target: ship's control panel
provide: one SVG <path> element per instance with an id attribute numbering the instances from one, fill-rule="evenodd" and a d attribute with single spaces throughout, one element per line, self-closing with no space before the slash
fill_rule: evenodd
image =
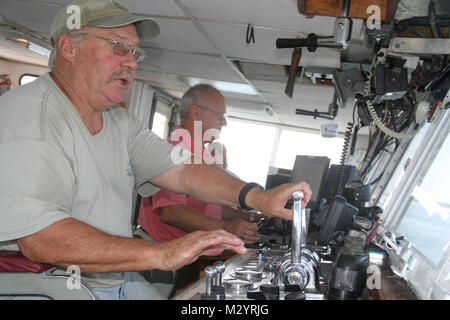
<path id="1" fill-rule="evenodd" d="M 326 262 L 321 264 L 318 255 L 308 249 L 304 250 L 304 265 L 300 265 L 291 273 L 284 278 L 280 275 L 290 255 L 290 249 L 276 244 L 268 244 L 263 248 L 250 250 L 244 255 L 237 255 L 225 262 L 217 262 L 205 268 L 204 272 L 205 276 L 181 295 L 175 298 L 186 300 L 306 300 L 321 300 L 325 298 L 326 278 L 321 277 L 319 269 L 324 266 L 326 268 L 332 265 Z"/>
<path id="2" fill-rule="evenodd" d="M 294 203 L 292 233 L 292 247 L 277 243 L 265 243 L 243 255 L 237 255 L 225 262 L 218 262 L 205 268 L 204 273 L 205 277 L 175 298 L 186 300 L 303 300 L 324 300 L 331 266 L 331 262 L 325 258 L 329 252 L 327 247 L 311 247 L 306 245 L 306 231 L 305 210 L 301 208 L 303 193 L 299 191 L 293 194 Z"/>

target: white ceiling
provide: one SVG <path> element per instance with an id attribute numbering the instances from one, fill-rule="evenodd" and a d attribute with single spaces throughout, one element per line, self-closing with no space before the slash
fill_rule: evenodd
<path id="1" fill-rule="evenodd" d="M 334 90 L 332 86 L 314 85 L 307 79 L 297 78 L 293 98 L 289 98 L 284 92 L 287 79 L 283 66 L 290 65 L 292 49 L 276 49 L 275 42 L 277 38 L 305 37 L 309 33 L 313 32 L 320 36 L 333 35 L 334 17 L 318 17 L 308 18 L 298 13 L 297 0 L 118 0 L 134 13 L 154 17 L 161 24 L 161 33 L 157 38 L 142 43 L 148 54 L 137 73 L 137 78 L 147 81 L 154 87 L 178 98 L 189 86 L 188 77 L 200 78 L 206 81 L 216 80 L 248 84 L 259 92 L 256 96 L 224 92 L 230 115 L 238 117 L 309 128 L 317 128 L 330 120 L 295 115 L 296 108 L 326 112 L 333 96 Z M 0 8 L 0 33 L 4 35 L 0 40 L 0 56 L 11 59 L 3 49 L 8 28 L 7 24 L 12 25 L 45 44 L 49 47 L 48 43 L 50 26 L 53 18 L 60 9 L 71 1 L 65 0 L 2 0 Z M 361 34 L 362 20 L 354 20 L 352 34 L 356 46 L 351 46 L 343 53 L 337 50 L 320 48 L 313 54 L 304 49 L 300 65 L 309 67 L 316 66 L 335 68 L 341 67 L 341 55 L 347 60 L 360 61 L 370 56 L 370 49 L 364 46 Z M 352 109 L 340 109 L 336 120 L 340 125 L 340 131 L 344 131 L 347 122 L 351 121 Z M 247 24 L 253 24 L 255 43 L 246 44 Z M 267 105 L 276 113 L 271 116 L 265 112 Z M 233 61 L 239 61 L 239 69 Z"/>

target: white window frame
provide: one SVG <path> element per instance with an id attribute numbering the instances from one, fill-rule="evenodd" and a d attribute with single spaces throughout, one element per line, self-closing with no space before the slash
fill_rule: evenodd
<path id="1" fill-rule="evenodd" d="M 402 235 L 394 233 L 394 231 L 405 214 L 409 198 L 427 166 L 436 154 L 449 133 L 450 129 L 450 111 L 444 108 L 450 101 L 450 97 L 448 93 L 446 99 L 441 103 L 441 107 L 436 113 L 432 122 L 421 126 L 420 130 L 426 130 L 421 135 L 419 146 L 413 142 L 413 152 L 407 148 L 396 166 L 397 175 L 393 174 L 398 179 L 398 171 L 403 170 L 400 174 L 400 180 L 388 198 L 385 193 L 391 190 L 385 190 L 380 198 L 388 199 L 383 204 L 384 212 L 380 220 L 381 225 L 376 238 L 376 242 L 384 247 L 388 252 L 390 257 L 392 270 L 408 281 L 411 288 L 420 299 L 450 299 L 450 248 L 445 252 L 438 265 L 434 264 L 411 243 L 404 239 L 395 243 L 395 239 Z"/>

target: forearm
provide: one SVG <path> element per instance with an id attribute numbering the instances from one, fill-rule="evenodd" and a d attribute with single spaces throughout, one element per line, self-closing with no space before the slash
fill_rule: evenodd
<path id="1" fill-rule="evenodd" d="M 239 194 L 246 183 L 240 180 L 235 178 L 223 170 L 214 165 L 196 164 L 181 164 L 170 169 L 158 176 L 150 180 L 150 182 L 163 188 L 175 192 L 188 194 L 203 201 L 228 206 L 240 206 L 239 201 Z M 287 201 L 292 197 L 292 192 L 300 190 L 304 192 L 303 207 L 308 203 L 311 195 L 311 191 L 308 184 L 304 182 L 300 182 L 295 184 L 287 184 L 281 185 L 276 188 L 264 191 L 258 188 L 253 188 L 246 194 L 245 201 L 246 206 L 253 208 L 268 216 L 275 216 L 287 219 L 292 219 L 292 211 L 284 208 Z"/>
<path id="2" fill-rule="evenodd" d="M 222 219 L 227 221 L 235 219 L 242 219 L 248 221 L 249 221 L 249 219 L 251 214 L 252 213 L 241 210 L 239 210 L 226 206 L 222 206 Z"/>
<path id="3" fill-rule="evenodd" d="M 245 184 L 245 182 L 235 178 L 222 169 L 214 165 L 198 164 L 181 164 L 170 169 L 159 176 L 152 179 L 150 182 L 163 188 L 172 191 L 180 193 L 188 194 L 196 198 L 205 202 L 230 206 L 234 206 L 238 205 L 238 196 L 240 191 Z M 190 162 L 194 163 L 193 158 Z"/>
<path id="4" fill-rule="evenodd" d="M 63 267 L 76 265 L 84 272 L 115 272 L 149 270 L 153 269 L 170 270 L 176 270 L 187 264 L 194 262 L 200 255 L 218 255 L 225 249 L 230 249 L 241 254 L 246 252 L 242 241 L 236 237 L 222 230 L 208 231 L 197 231 L 172 241 L 161 243 L 110 235 L 82 222 L 71 218 L 67 218 L 56 222 L 45 228 L 33 234 L 16 240 L 23 255 L 33 261 L 43 262 Z"/>
<path id="5" fill-rule="evenodd" d="M 187 232 L 191 232 L 199 230 L 215 230 L 224 228 L 223 222 L 221 220 L 212 218 L 200 213 L 190 209 L 183 205 L 176 205 L 172 206 L 164 207 L 160 209 L 160 217 L 161 221 L 167 224 L 174 226 Z"/>
<path id="6" fill-rule="evenodd" d="M 37 233 L 18 240 L 19 247 L 24 255 L 31 260 L 66 267 L 70 265 L 78 265 L 83 272 L 115 272 L 131 270 L 142 270 L 160 268 L 162 262 L 160 251 L 155 244 L 142 240 L 110 235 L 77 220 L 69 218 L 58 221 Z"/>
<path id="7" fill-rule="evenodd" d="M 232 176 L 222 169 L 212 165 L 187 165 L 183 171 L 181 177 L 181 181 L 188 194 L 198 199 L 211 203 L 219 204 L 227 206 L 234 206 L 239 205 L 238 199 L 239 193 L 245 184 L 246 183 Z"/>

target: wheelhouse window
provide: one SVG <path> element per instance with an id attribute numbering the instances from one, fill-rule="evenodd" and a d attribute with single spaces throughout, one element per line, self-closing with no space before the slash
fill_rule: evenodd
<path id="1" fill-rule="evenodd" d="M 276 132 L 276 128 L 272 126 L 262 125 L 228 119 L 227 126 L 222 128 L 221 136 L 219 140 L 225 147 L 227 151 L 227 155 L 228 169 L 235 174 L 241 179 L 245 181 L 253 181 L 265 186 L 268 169 L 270 164 L 273 145 Z"/>
<path id="2" fill-rule="evenodd" d="M 276 126 L 256 124 L 240 120 L 228 119 L 227 126 L 222 128 L 222 132 L 219 141 L 225 145 L 227 151 L 228 169 L 237 175 L 244 181 L 254 181 L 262 185 L 265 185 L 269 167 L 273 167 L 287 169 L 292 169 L 297 155 L 327 156 L 331 159 L 331 163 L 338 164 L 340 160 L 344 140 L 338 137 L 332 138 L 324 138 L 318 133 L 308 133 L 297 131 L 278 128 Z"/>
<path id="3" fill-rule="evenodd" d="M 166 138 L 167 121 L 168 121 L 167 117 L 159 112 L 155 112 L 153 120 L 152 131 L 160 137 L 164 139 Z"/>
<path id="4" fill-rule="evenodd" d="M 286 130 L 281 130 L 280 138 L 276 158 L 274 165 L 278 168 L 292 169 L 295 161 L 296 155 L 325 156 L 331 159 L 330 163 L 335 164 L 339 164 L 340 158 L 342 153 L 343 139 L 338 137 L 332 138 L 327 138 L 323 137 L 318 133 L 307 133 L 298 131 Z"/>
<path id="5" fill-rule="evenodd" d="M 407 206 L 403 217 L 396 228 L 396 233 L 402 235 L 435 264 L 437 265 L 450 245 L 450 200 L 449 196 L 450 184 L 450 170 L 448 170 L 448 161 L 450 158 L 450 138 L 448 134 L 434 158 L 430 156 L 419 177 L 418 182 L 414 187 L 412 193 L 407 200 Z"/>

